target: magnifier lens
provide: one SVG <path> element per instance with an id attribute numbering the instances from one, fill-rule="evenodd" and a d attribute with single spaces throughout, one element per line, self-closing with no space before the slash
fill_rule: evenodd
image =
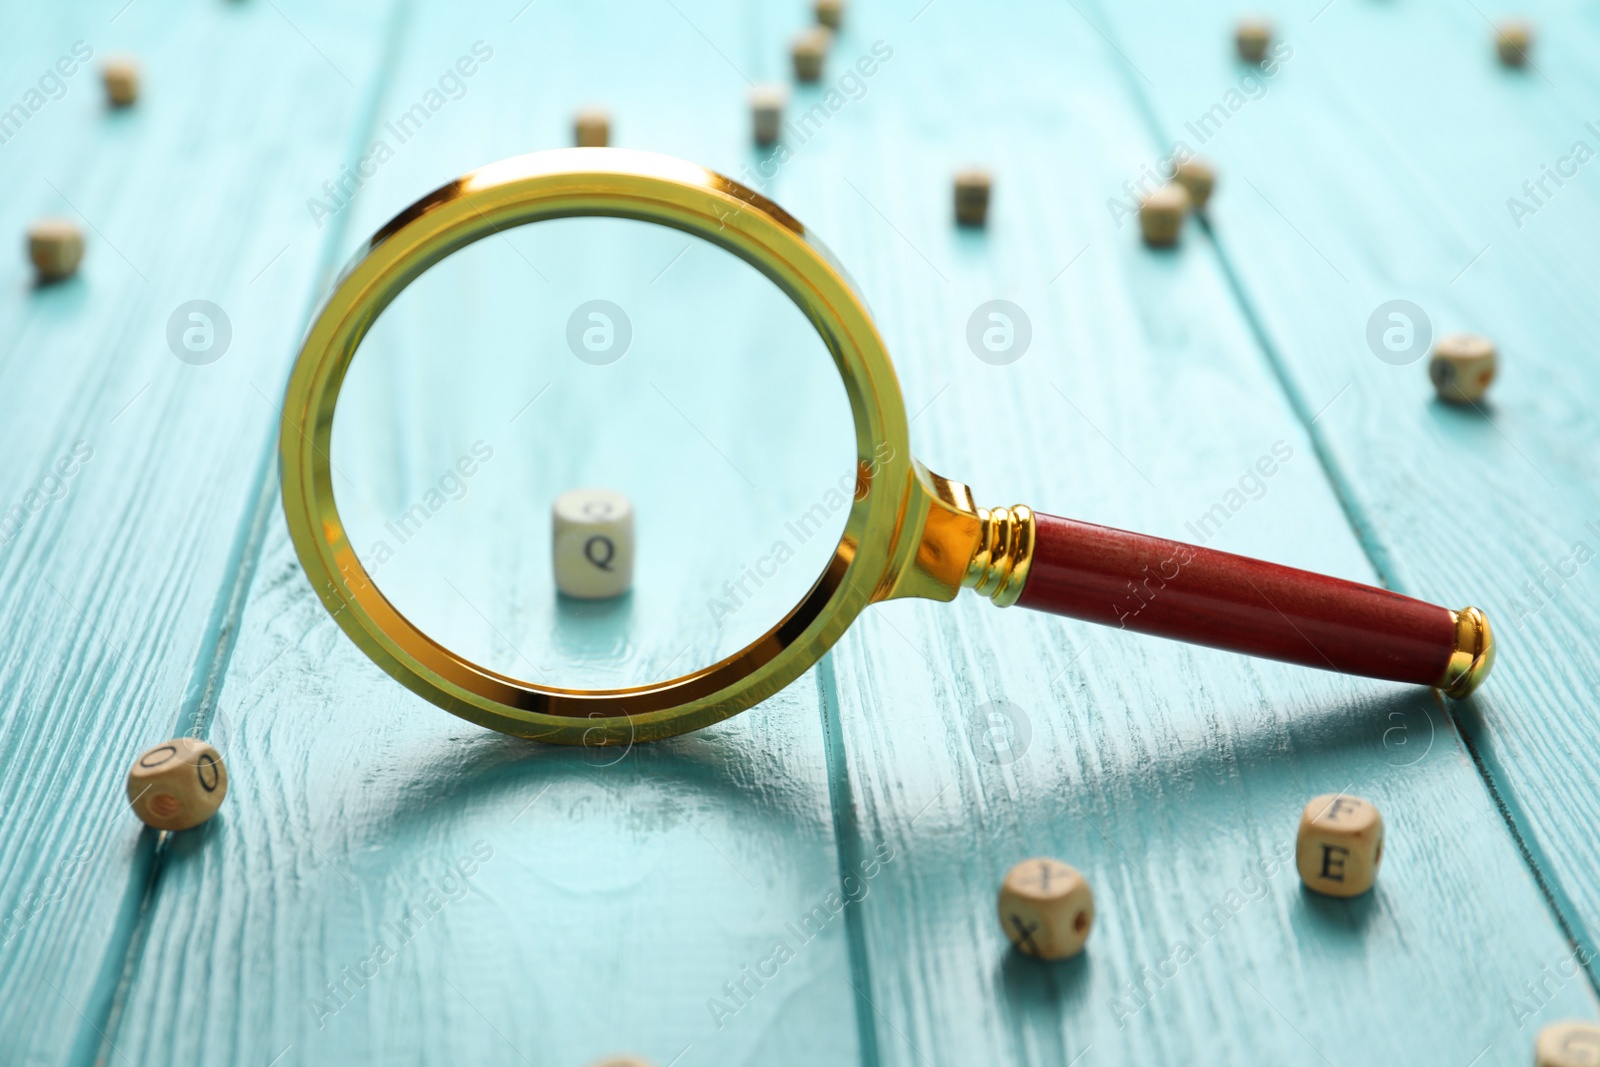
<path id="1" fill-rule="evenodd" d="M 330 456 L 335 499 L 351 544 L 381 593 L 431 639 L 462 657 L 525 682 L 568 689 L 609 690 L 666 681 L 714 664 L 759 639 L 803 599 L 825 569 L 845 527 L 856 482 L 856 446 L 848 397 L 826 346 L 802 311 L 756 269 L 716 245 L 667 227 L 622 218 L 572 217 L 505 230 L 457 251 L 416 280 L 385 310 L 362 342 L 347 373 L 334 423 Z M 553 506 L 574 489 L 599 491 L 564 498 L 566 584 L 595 592 L 620 581 L 631 560 L 632 584 L 622 595 L 583 599 L 560 593 L 552 557 Z M 631 508 L 632 539 L 618 520 Z"/>

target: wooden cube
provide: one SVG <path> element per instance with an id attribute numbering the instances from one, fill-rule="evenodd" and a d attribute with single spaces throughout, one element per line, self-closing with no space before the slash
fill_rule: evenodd
<path id="1" fill-rule="evenodd" d="M 139 65 L 130 56 L 110 56 L 103 62 L 102 75 L 108 101 L 114 107 L 121 108 L 130 106 L 137 100 L 140 77 Z"/>
<path id="2" fill-rule="evenodd" d="M 1543 1027 L 1537 1036 L 1535 1052 L 1535 1067 L 1595 1067 L 1600 1064 L 1600 1027 L 1593 1022 L 1578 1020 L 1564 1020 Z"/>
<path id="3" fill-rule="evenodd" d="M 1265 57 L 1272 39 L 1272 24 L 1263 18 L 1253 17 L 1241 20 L 1236 27 L 1236 45 L 1239 57 L 1248 63 L 1260 63 Z"/>
<path id="4" fill-rule="evenodd" d="M 575 144 L 580 147 L 605 147 L 609 145 L 611 120 L 609 112 L 602 108 L 586 108 L 577 113 L 574 124 L 575 134 Z"/>
<path id="5" fill-rule="evenodd" d="M 758 145 L 767 146 L 775 143 L 780 138 L 784 108 L 788 97 L 787 89 L 780 85 L 760 85 L 751 89 L 750 96 L 754 140 Z"/>
<path id="6" fill-rule="evenodd" d="M 1497 356 L 1495 346 L 1487 338 L 1471 334 L 1459 333 L 1442 336 L 1435 344 L 1430 360 L 1429 375 L 1441 400 L 1457 404 L 1473 404 L 1483 397 L 1496 372 Z"/>
<path id="7" fill-rule="evenodd" d="M 63 218 L 45 218 L 36 221 L 29 228 L 27 236 L 29 255 L 41 282 L 55 282 L 69 278 L 76 273 L 84 255 L 84 239 L 81 229 L 71 220 Z"/>
<path id="8" fill-rule="evenodd" d="M 958 171 L 954 178 L 954 209 L 957 223 L 967 226 L 983 226 L 986 222 L 992 187 L 992 174 L 981 167 L 970 167 Z"/>
<path id="9" fill-rule="evenodd" d="M 825 26 L 817 26 L 798 34 L 793 40 L 791 53 L 796 80 L 805 83 L 814 83 L 820 80 L 825 59 L 831 40 L 831 33 Z"/>
<path id="10" fill-rule="evenodd" d="M 1190 197 L 1184 186 L 1174 182 L 1159 188 L 1144 198 L 1139 207 L 1139 217 L 1143 240 L 1152 247 L 1169 247 L 1177 243 L 1183 222 L 1190 208 Z"/>
<path id="11" fill-rule="evenodd" d="M 602 599 L 622 595 L 631 587 L 634 556 L 634 523 L 631 502 L 621 493 L 603 489 L 577 489 L 562 493 L 552 506 L 552 556 L 556 586 L 565 595 L 586 599 Z"/>
<path id="12" fill-rule="evenodd" d="M 127 779 L 127 792 L 130 804 L 143 823 L 160 830 L 175 831 L 188 829 L 206 821 L 219 809 L 227 793 L 228 777 L 222 758 L 215 748 L 203 740 L 181 737 L 150 748 L 135 761 Z"/>
<path id="13" fill-rule="evenodd" d="M 1174 176 L 1174 181 L 1183 186 L 1189 195 L 1193 210 L 1204 210 L 1215 185 L 1215 176 L 1213 168 L 1207 163 L 1198 159 L 1190 159 L 1177 165 Z"/>
<path id="14" fill-rule="evenodd" d="M 1047 858 L 1032 858 L 1016 865 L 1006 875 L 999 893 L 998 910 L 1001 923 L 1011 941 L 1025 954 L 1048 960 L 1066 959 L 1081 953 L 1092 927 L 1094 915 L 1093 894 L 1087 882 L 1077 870 L 1060 861 Z"/>
<path id="15" fill-rule="evenodd" d="M 828 27 L 833 30 L 838 30 L 841 26 L 844 9 L 844 0 L 815 0 L 814 7 L 815 18 L 818 23 Z"/>
<path id="16" fill-rule="evenodd" d="M 1509 67 L 1519 68 L 1525 66 L 1533 41 L 1533 29 L 1530 23 L 1520 20 L 1505 20 L 1495 26 L 1495 36 L 1496 49 L 1501 63 Z"/>
<path id="17" fill-rule="evenodd" d="M 1297 841 L 1297 868 L 1304 885 L 1317 892 L 1336 897 L 1354 897 L 1370 890 L 1375 881 L 1384 846 L 1384 824 L 1376 806 L 1364 799 L 1346 794 L 1323 794 L 1312 799 L 1302 812 Z"/>

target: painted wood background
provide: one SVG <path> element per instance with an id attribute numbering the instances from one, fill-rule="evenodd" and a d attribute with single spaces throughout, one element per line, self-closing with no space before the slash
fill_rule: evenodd
<path id="1" fill-rule="evenodd" d="M 77 42 L 94 54 L 0 142 L 0 231 L 62 213 L 85 225 L 90 251 L 78 280 L 35 289 L 22 256 L 0 263 L 0 506 L 49 497 L 0 544 L 0 812 L 0 1063 L 583 1063 L 625 1051 L 665 1063 L 1525 1063 L 1543 1021 L 1595 1015 L 1598 891 L 1594 576 L 1574 548 L 1600 549 L 1596 437 L 1600 163 L 1525 193 L 1580 142 L 1600 151 L 1600 24 L 1587 4 L 1528 0 L 1541 34 L 1531 69 L 1511 73 L 1494 62 L 1486 7 L 1346 0 L 1268 4 L 1289 51 L 1269 77 L 1231 59 L 1232 9 L 1215 4 L 857 0 L 829 64 L 843 103 L 781 162 L 748 144 L 747 83 L 786 79 L 786 39 L 809 21 L 804 5 L 705 0 L 493 4 L 113 1 L 9 11 L 0 110 L 21 101 Z M 880 605 L 806 678 L 764 705 L 703 733 L 621 752 L 545 749 L 482 731 L 423 704 L 368 663 L 327 619 L 292 555 L 276 495 L 276 402 L 312 305 L 358 242 L 417 195 L 488 160 L 567 143 L 572 110 L 595 101 L 613 109 L 615 143 L 672 153 L 754 182 L 826 239 L 864 290 L 897 362 L 918 456 L 995 504 L 1014 502 L 1178 538 L 1234 489 L 1246 500 L 1206 543 L 1489 611 L 1503 649 L 1494 679 L 1468 703 L 958 601 Z M 514 412 L 545 381 L 517 362 L 504 315 L 547 263 L 535 237 L 514 234 L 473 268 L 437 276 L 437 305 L 401 309 L 347 437 L 375 517 L 396 512 L 480 435 L 501 456 L 406 560 L 418 608 L 476 627 L 461 602 L 544 603 L 542 549 L 519 555 L 513 489 L 521 479 L 583 477 L 531 458 L 594 429 L 573 382 Z M 1342 788 L 1376 799 L 1390 828 L 1378 890 L 1351 903 L 1309 896 L 1281 860 L 1306 797 Z M 1038 852 L 1078 865 L 1097 891 L 1097 929 L 1080 959 L 1048 967 L 1010 953 L 991 911 L 1002 872 Z M 213 738 L 229 760 L 233 795 L 206 828 L 162 839 L 126 811 L 122 775 L 143 746 L 190 730 Z M 616 455 L 744 443 L 766 412 L 827 390 L 753 373 L 689 388 L 606 444 Z M 1481 411 L 1433 402 L 1423 366 L 1382 363 L 1366 346 L 1368 317 L 1392 298 L 1421 305 L 1435 332 L 1472 328 L 1500 342 L 1504 371 Z M 1180 139 L 1219 165 L 1214 208 L 1175 252 L 1151 253 L 1116 203 Z M 306 205 L 478 45 L 476 73 L 336 211 Z M 603 639 L 559 646 L 560 624 L 537 608 L 477 637 L 510 665 L 555 654 L 597 671 L 618 660 Z M 964 339 L 972 310 L 999 297 L 1025 309 L 1033 341 L 1012 365 L 979 362 Z M 233 340 L 217 362 L 194 367 L 167 350 L 167 317 L 192 298 L 224 308 Z M 976 159 L 997 173 L 991 225 L 979 234 L 950 226 L 949 171 Z M 452 384 L 506 373 L 496 424 L 476 435 L 437 411 Z M 718 335 L 780 351 L 802 344 L 758 301 L 728 301 Z M 127 49 L 147 71 L 138 108 L 107 113 L 93 64 Z M 682 307 L 722 278 L 715 262 L 686 256 L 657 283 Z M 772 451 L 775 515 L 811 498 L 817 472 Z M 439 586 L 429 561 L 476 525 L 495 545 Z M 642 565 L 640 588 L 688 589 L 696 574 Z M 703 491 L 735 483 L 705 452 Z M 789 931 L 820 907 L 829 920 L 803 942 Z M 771 517 L 728 520 L 758 545 Z M 850 63 L 877 51 L 874 75 L 840 81 Z M 1272 478 L 1245 477 L 1267 455 L 1283 458 Z M 72 478 L 46 476 L 77 450 Z"/>

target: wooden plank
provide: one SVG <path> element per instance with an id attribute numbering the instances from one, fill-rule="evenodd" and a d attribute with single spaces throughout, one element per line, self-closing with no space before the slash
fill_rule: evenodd
<path id="1" fill-rule="evenodd" d="M 261 568 L 222 693 L 218 726 L 232 764 L 230 809 L 206 833 L 176 841 L 149 916 L 149 935 L 115 1045 L 131 1058 L 233 1062 L 588 1062 L 625 1049 L 666 1062 L 848 1062 L 861 1058 L 845 922 L 828 904 L 842 890 L 820 699 L 814 675 L 730 723 L 670 743 L 601 752 L 544 748 L 471 727 L 422 702 L 377 670 L 332 626 L 295 561 L 274 505 Z M 599 443 L 588 420 L 601 414 L 575 374 L 632 369 L 635 353 L 612 367 L 585 367 L 559 344 L 535 343 L 512 313 L 548 310 L 572 268 L 561 242 L 517 231 L 479 246 L 420 283 L 444 303 L 399 304 L 351 373 L 351 428 L 337 426 L 333 460 L 349 477 L 350 507 L 370 496 L 369 517 L 395 516 L 469 445 L 473 413 L 496 416 L 481 434 L 494 451 L 469 490 L 376 575 L 379 585 L 406 573 L 410 602 L 526 673 L 540 671 L 565 631 L 551 618 L 545 514 L 550 490 L 599 471 L 555 447 L 582 443 L 640 456 L 742 440 L 749 416 L 769 417 L 773 379 L 715 381 L 675 397 L 693 431 L 663 409 Z M 572 108 L 598 98 L 614 110 L 616 141 L 732 166 L 746 155 L 745 83 L 718 51 L 755 78 L 776 74 L 785 27 L 745 4 L 682 4 L 507 7 L 490 19 L 439 6 L 413 13 L 379 117 L 401 113 L 480 39 L 494 53 L 411 142 L 380 167 L 350 204 L 352 238 L 448 178 L 501 156 L 568 143 Z M 672 304 L 720 296 L 713 261 L 691 252 L 657 283 Z M 703 576 L 655 555 L 642 540 L 634 608 Z M 765 337 L 768 307 L 734 298 L 715 321 L 721 338 Z M 733 543 L 764 529 L 765 516 L 730 511 L 716 522 Z M 638 482 L 641 521 L 668 513 L 664 486 Z M 499 634 L 477 628 L 441 574 L 495 621 Z M 812 491 L 793 471 L 762 468 L 778 490 Z M 695 453 L 713 488 L 729 480 L 717 457 Z M 551 389 L 511 426 L 513 414 L 547 382 Z M 755 463 L 756 452 L 729 450 L 738 464 Z M 640 536 L 667 538 L 659 519 Z M 671 257 L 653 257 L 646 283 Z M 696 488 L 692 470 L 675 487 Z"/>
<path id="2" fill-rule="evenodd" d="M 1523 1061 L 1536 1020 L 1595 1011 L 1584 981 L 1564 976 L 1519 1019 L 1507 995 L 1571 962 L 1571 950 L 1433 694 L 1257 662 L 993 608 L 969 598 L 952 606 L 895 603 L 874 611 L 840 645 L 824 684 L 846 750 L 860 829 L 851 851 L 889 844 L 898 857 L 862 914 L 882 1062 L 1473 1062 Z M 940 3 L 915 18 L 882 10 L 857 20 L 859 40 L 893 39 L 896 57 L 860 109 L 841 113 L 806 150 L 775 195 L 833 241 L 874 302 L 915 408 L 914 443 L 936 471 L 969 478 L 984 502 L 1024 501 L 1085 518 L 1193 540 L 1189 526 L 1221 501 L 1229 516 L 1207 543 L 1368 581 L 1375 577 L 1213 254 L 1197 233 L 1178 253 L 1151 254 L 1103 204 L 1156 148 L 1115 51 L 1072 6 L 1018 4 L 984 14 Z M 1377 800 L 1390 826 L 1383 873 L 1374 896 L 1344 904 L 1307 895 L 1280 862 L 1307 798 L 1343 788 Z M 1012 954 L 992 912 L 999 879 L 1010 864 L 1039 853 L 1079 865 L 1098 892 L 1097 926 L 1085 957 L 1053 968 Z M 969 313 L 996 296 L 1016 301 L 1032 320 L 1033 347 L 1006 368 L 977 361 L 963 339 Z M 985 235 L 952 233 L 945 180 L 951 166 L 973 156 L 996 169 L 995 219 Z M 1019 759 L 987 745 L 998 700 L 1014 708 L 1030 737 Z M 1197 47 L 1192 26 L 1140 61 L 1155 76 L 1156 56 Z M 1270 478 L 1246 477 L 1281 442 L 1291 453 Z M 1147 28 L 1171 17 L 1151 7 L 1131 22 Z M 1310 165 L 1310 145 L 1288 141 Z"/>
<path id="3" fill-rule="evenodd" d="M 805 721 L 817 708 L 804 688 L 711 734 L 634 754 L 604 774 L 578 754 L 534 752 L 451 721 L 399 693 L 346 645 L 311 602 L 273 516 L 262 574 L 214 729 L 237 763 L 234 804 L 211 831 L 174 841 L 112 1058 L 336 1058 L 575 1057 L 630 1044 L 669 1060 L 681 1040 L 709 1058 L 845 1058 L 856 1054 L 843 961 L 847 946 L 871 974 L 863 1032 L 886 1060 L 1004 1055 L 1017 1061 L 1174 1056 L 1221 1060 L 1363 1055 L 1525 1059 L 1526 1036 L 1505 996 L 1567 955 L 1437 708 L 1392 690 L 1236 661 L 1172 647 L 987 608 L 892 605 L 840 654 L 832 739 L 849 742 L 859 818 L 845 792 L 830 814 L 827 769 Z M 1100 197 L 1155 152 L 1123 98 L 1111 53 L 1072 13 L 1007 22 L 988 39 L 937 7 L 882 24 L 897 56 L 770 183 L 775 196 L 829 236 L 873 296 L 897 354 L 929 462 L 972 479 L 986 500 L 1075 501 L 1063 511 L 1176 535 L 1238 483 L 1215 472 L 1245 469 L 1283 439 L 1294 457 L 1212 542 L 1370 580 L 1311 456 L 1204 251 L 1153 262 L 1104 221 Z M 1244 868 L 1288 834 L 1300 799 L 1360 779 L 1391 815 L 1392 846 L 1379 897 L 1351 908 L 1304 897 L 1280 869 L 1256 902 Z M 1046 971 L 1008 956 L 988 914 L 998 873 L 1022 850 L 1061 851 L 1102 887 L 1101 927 L 1084 962 Z M 886 842 L 899 850 L 862 901 L 717 1032 L 701 1003 L 837 882 L 832 850 L 852 865 Z M 743 118 L 738 85 L 662 93 L 666 79 L 613 71 L 652 126 L 636 141 L 740 171 Z M 986 239 L 946 238 L 944 169 L 966 154 L 1005 161 L 996 213 L 1017 212 Z M 1038 330 L 1033 354 L 1011 369 L 981 366 L 962 349 L 967 306 L 999 293 L 1027 304 Z M 305 1002 L 373 954 L 372 935 L 435 892 L 441 911 L 341 1007 L 320 1016 Z M 970 707 L 997 694 L 1028 708 L 1035 736 L 1023 760 L 1003 767 L 974 758 Z M 600 74 L 540 51 L 516 77 L 560 104 L 523 121 L 564 142 L 567 97 L 598 90 Z M 1231 918 L 1131 1016 L 1111 1000 L 1221 903 Z M 440 138 L 495 157 L 530 146 L 504 116 Z M 1087 167 L 1038 156 L 1039 132 L 1067 122 L 1105 155 Z M 438 146 L 394 202 L 471 165 Z M 664 19 L 639 31 L 682 55 L 705 39 Z M 967 72 L 972 52 L 1007 55 L 1006 78 L 987 89 Z M 1588 991 L 1568 982 L 1538 1014 L 1592 1013 Z M 785 887 L 763 905 L 740 899 L 734 868 Z M 573 17 L 539 27 L 567 55 L 592 23 Z M 1068 473 L 1016 458 L 1041 447 L 1083 459 Z M 753 17 L 739 24 L 748 41 L 779 41 L 787 27 Z M 875 40 L 871 12 L 839 42 L 846 54 Z M 460 901 L 443 869 L 463 859 L 474 872 Z M 1032 296 L 1086 242 L 1085 257 L 1050 283 L 1072 295 Z M 680 117 L 711 96 L 726 103 L 693 129 Z M 367 229 L 386 213 L 376 184 L 362 193 Z M 1018 97 L 1045 102 L 1008 125 L 994 120 Z M 995 138 L 936 141 L 928 128 L 946 124 Z M 1021 645 L 1040 662 L 1023 670 L 993 651 Z M 431 59 L 454 59 L 452 41 L 428 31 Z M 1504 988 L 1471 989 L 1463 974 L 1505 975 Z M 74 927 L 33 926 L 54 950 Z M 754 825 L 727 818 L 741 799 L 761 813 Z M 655 996 L 647 1003 L 594 1000 L 620 990 Z M 332 729 L 317 722 L 326 707 L 351 708 Z M 527 915 L 529 895 L 568 910 Z M 965 412 L 1021 411 L 1017 425 Z M 740 65 L 780 69 L 780 50 Z M 708 32 L 729 24 L 683 7 Z M 1169 447 L 1176 415 L 1190 454 Z M 183 896 L 214 893 L 217 903 L 186 908 Z M 1458 829 L 1453 807 L 1486 812 Z M 1061 72 L 1061 43 L 1085 67 Z"/>
<path id="4" fill-rule="evenodd" d="M 89 252 L 77 280 L 35 290 L 22 256 L 5 256 L 0 314 L 0 444 L 8 458 L 0 482 L 7 522 L 0 568 L 8 629 L 1 661 L 0 804 L 10 817 L 0 855 L 0 909 L 6 929 L 0 980 L 0 1045 L 11 1062 L 90 1062 L 111 1013 L 157 841 L 130 816 L 123 793 L 125 771 L 137 751 L 172 734 L 199 704 L 211 652 L 234 621 L 219 598 L 240 568 L 240 523 L 265 486 L 264 450 L 278 419 L 271 400 L 306 312 L 324 250 L 299 201 L 282 189 L 332 171 L 356 130 L 384 41 L 389 5 L 190 6 L 151 0 L 134 7 L 100 4 L 93 12 L 57 5 L 12 11 L 5 36 L 6 106 L 21 101 L 28 118 L 0 147 L 0 230 L 15 244 L 28 221 L 43 213 L 73 216 L 85 230 Z M 181 302 L 213 300 L 232 321 L 231 346 L 210 366 L 181 362 L 167 346 L 168 319 Z M 146 70 L 142 99 L 131 111 L 107 113 L 97 70 L 99 58 L 122 48 L 136 53 Z M 87 64 L 55 66 L 77 43 L 92 56 Z"/>
<path id="5" fill-rule="evenodd" d="M 1600 928 L 1599 855 L 1590 828 L 1600 815 L 1595 767 L 1574 757 L 1593 736 L 1596 609 L 1590 568 L 1600 508 L 1591 447 L 1600 368 L 1581 342 L 1597 325 L 1590 295 L 1600 281 L 1600 258 L 1586 236 L 1600 221 L 1600 190 L 1582 157 L 1600 150 L 1600 93 L 1592 61 L 1600 35 L 1567 4 L 1534 4 L 1524 9 L 1540 28 L 1532 68 L 1516 73 L 1497 64 L 1485 18 L 1473 7 L 1379 9 L 1340 4 L 1312 23 L 1302 12 L 1278 9 L 1293 58 L 1203 146 L 1219 162 L 1225 184 L 1215 207 L 1216 233 L 1304 419 L 1316 416 L 1317 445 L 1355 515 L 1369 551 L 1392 586 L 1421 596 L 1482 606 L 1495 625 L 1501 651 L 1491 684 L 1453 714 L 1576 940 L 1592 945 Z M 1222 49 L 1178 45 L 1220 34 L 1198 10 L 1151 20 L 1154 5 L 1107 6 L 1108 28 L 1155 84 L 1149 92 L 1166 137 L 1176 137 L 1241 74 Z M 1502 370 L 1486 403 L 1462 411 L 1433 400 L 1424 362 L 1394 367 L 1373 356 L 1364 336 L 1378 306 L 1399 297 L 1422 306 L 1435 332 L 1479 331 L 1501 346 Z M 1556 165 L 1573 174 L 1559 182 L 1544 175 Z"/>

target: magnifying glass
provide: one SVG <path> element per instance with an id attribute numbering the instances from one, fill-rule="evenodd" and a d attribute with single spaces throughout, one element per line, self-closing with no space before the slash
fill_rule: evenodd
<path id="1" fill-rule="evenodd" d="M 1012 507 L 980 507 L 967 487 L 928 471 L 911 456 L 904 404 L 890 359 L 860 294 L 814 235 L 777 205 L 722 175 L 667 156 L 621 149 L 570 149 L 519 156 L 470 173 L 416 201 L 376 233 L 346 269 L 317 313 L 289 378 L 280 438 L 284 512 L 298 556 L 319 597 L 346 634 L 389 675 L 438 706 L 488 728 L 552 743 L 602 745 L 661 739 L 720 721 L 773 695 L 815 663 L 871 603 L 907 596 L 950 601 L 966 586 L 1005 608 L 1012 605 L 1315 668 L 1430 686 L 1464 698 L 1489 674 L 1495 654 L 1490 625 L 1480 609 L 1450 610 L 1384 590 L 1207 549 Z M 570 491 L 624 508 L 632 525 L 609 527 L 610 504 L 581 543 L 579 566 L 633 571 L 627 591 L 596 600 L 566 596 L 552 570 L 552 507 Z"/>

